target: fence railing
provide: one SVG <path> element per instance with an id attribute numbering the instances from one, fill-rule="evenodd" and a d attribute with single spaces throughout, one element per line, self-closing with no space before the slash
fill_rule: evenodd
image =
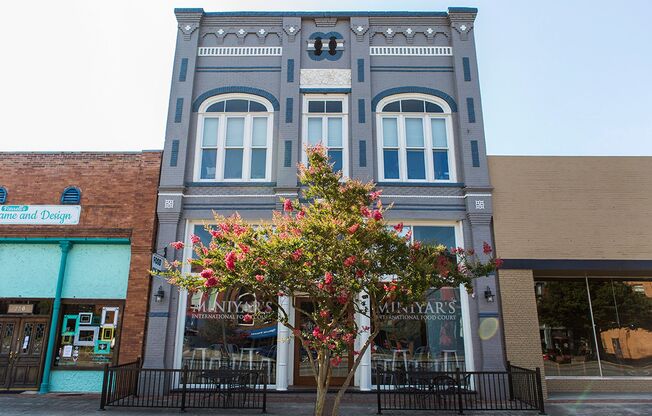
<path id="1" fill-rule="evenodd" d="M 265 371 L 222 368 L 205 370 L 199 369 L 190 370 L 186 365 L 183 369 L 154 369 L 142 368 L 139 361 L 115 367 L 105 366 L 100 406 L 101 410 L 110 407 L 178 408 L 182 410 L 189 408 L 217 408 L 260 409 L 266 414 L 267 394 L 267 379 Z"/>
<path id="2" fill-rule="evenodd" d="M 513 411 L 538 410 L 541 415 L 545 413 L 540 371 L 513 366 L 508 363 L 506 371 L 451 371 L 407 370 L 402 369 L 394 370 L 376 369 L 376 378 L 378 415 L 384 410 L 411 410 L 456 411 L 461 415 L 465 410 L 474 411 Z"/>

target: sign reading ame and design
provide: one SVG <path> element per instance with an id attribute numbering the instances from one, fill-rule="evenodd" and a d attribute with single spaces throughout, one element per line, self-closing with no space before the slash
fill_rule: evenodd
<path id="1" fill-rule="evenodd" d="M 78 224 L 81 210 L 81 206 L 77 205 L 8 205 L 6 206 L 0 206 L 0 224 L 10 225 L 17 224 L 42 225 L 74 225 Z"/>

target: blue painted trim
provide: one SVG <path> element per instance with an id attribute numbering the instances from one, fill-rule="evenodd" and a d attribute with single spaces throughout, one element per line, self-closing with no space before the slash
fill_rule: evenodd
<path id="1" fill-rule="evenodd" d="M 406 69 L 375 69 L 373 68 L 369 70 L 372 72 L 394 72 L 398 73 L 405 72 L 431 73 L 450 73 L 454 72 L 452 69 L 448 70 L 449 69 L 444 70 L 443 68 L 442 70 L 436 69 L 432 70 L 424 69 L 412 69 L 414 70 Z"/>
<path id="2" fill-rule="evenodd" d="M 57 328 L 60 311 L 61 299 L 68 254 L 73 244 L 71 241 L 60 241 L 61 255 L 56 287 L 52 310 L 52 316 L 48 338 L 47 348 L 44 363 L 42 380 L 39 391 L 40 394 L 49 393 L 50 374 L 53 360 L 57 332 Z"/>
<path id="3" fill-rule="evenodd" d="M 327 33 L 321 32 L 315 32 L 310 35 L 309 34 L 309 39 L 312 40 L 318 38 L 316 37 L 321 37 L 323 41 L 324 40 L 330 40 L 330 38 L 334 36 L 337 39 L 341 39 L 345 38 L 338 32 L 332 31 Z M 326 47 L 327 43 L 327 42 L 323 43 Z"/>
<path id="4" fill-rule="evenodd" d="M 287 96 L 286 101 L 286 105 L 285 122 L 288 123 L 292 123 L 293 117 L 293 98 Z"/>
<path id="5" fill-rule="evenodd" d="M 478 141 L 476 140 L 471 140 L 470 144 L 471 144 L 472 165 L 474 167 L 480 167 L 480 161 L 479 154 Z"/>
<path id="6" fill-rule="evenodd" d="M 276 210 L 276 204 L 270 204 L 266 206 L 257 207 L 253 207 L 238 205 L 230 206 L 212 205 L 205 207 L 187 207 L 183 209 L 191 211 L 213 210 L 218 211 L 218 210 L 251 211 L 272 210 Z"/>
<path id="7" fill-rule="evenodd" d="M 450 107 L 452 112 L 457 112 L 458 108 L 454 99 L 449 95 L 439 90 L 425 87 L 411 86 L 406 86 L 404 87 L 400 87 L 392 88 L 382 91 L 375 96 L 372 101 L 372 111 L 376 111 L 376 108 L 381 100 L 386 97 L 397 94 L 410 93 L 418 93 L 432 95 L 444 99 Z"/>
<path id="8" fill-rule="evenodd" d="M 292 141 L 290 140 L 285 140 L 284 143 L 284 167 L 290 167 L 292 166 L 291 161 L 292 163 Z"/>
<path id="9" fill-rule="evenodd" d="M 66 241 L 78 244 L 80 243 L 85 244 L 130 244 L 130 238 L 104 238 L 82 237 L 72 237 L 68 238 L 64 237 L 38 237 L 34 238 L 24 237 L 0 237 L 0 243 L 23 244 L 59 244 Z"/>
<path id="10" fill-rule="evenodd" d="M 351 93 L 351 88 L 300 88 L 300 92 L 303 93 Z"/>
<path id="11" fill-rule="evenodd" d="M 499 317 L 500 317 L 500 314 L 497 312 L 479 312 L 478 315 L 480 318 Z"/>
<path id="12" fill-rule="evenodd" d="M 279 69 L 257 69 L 249 70 L 243 69 L 233 70 L 211 69 L 203 69 L 195 71 L 198 73 L 261 73 L 259 72 L 266 73 L 277 73 L 282 71 Z"/>
<path id="13" fill-rule="evenodd" d="M 463 69 L 464 81 L 471 81 L 470 61 L 468 57 L 463 57 L 462 59 Z"/>
<path id="14" fill-rule="evenodd" d="M 62 193 L 60 200 L 61 204 L 68 204 L 75 205 L 80 203 L 81 197 L 81 193 L 80 189 L 74 186 L 66 187 Z"/>
<path id="15" fill-rule="evenodd" d="M 367 165 L 367 159 L 366 150 L 367 152 L 366 145 L 366 140 L 360 140 L 359 145 L 359 166 L 362 167 L 366 167 Z"/>
<path id="16" fill-rule="evenodd" d="M 179 82 L 185 82 L 186 80 L 188 64 L 188 58 L 182 58 L 180 66 L 179 78 Z"/>
<path id="17" fill-rule="evenodd" d="M 429 183 L 417 182 L 413 183 L 399 182 L 378 182 L 377 185 L 380 186 L 386 186 L 409 187 L 464 187 L 464 183 L 460 182 L 442 183 L 437 182 L 433 183 Z"/>
<path id="18" fill-rule="evenodd" d="M 0 204 L 4 204 L 6 201 L 7 195 L 7 191 L 5 187 L 0 187 Z"/>
<path id="19" fill-rule="evenodd" d="M 221 87 L 212 89 L 201 94 L 195 99 L 192 105 L 192 111 L 197 112 L 201 104 L 207 99 L 217 95 L 231 93 L 240 93 L 256 95 L 267 99 L 272 105 L 274 111 L 279 111 L 280 106 L 279 102 L 274 95 L 264 90 L 256 88 L 243 86 L 229 86 L 225 87 Z"/>
<path id="20" fill-rule="evenodd" d="M 474 99 L 471 97 L 467 97 L 466 100 L 468 116 L 468 122 L 471 123 L 475 123 L 476 121 L 474 103 Z"/>
<path id="21" fill-rule="evenodd" d="M 162 317 L 166 318 L 169 317 L 169 312 L 149 312 L 148 315 L 148 317 Z"/>
<path id="22" fill-rule="evenodd" d="M 358 122 L 362 124 L 366 123 L 365 106 L 365 100 L 363 99 L 358 99 Z"/>
<path id="23" fill-rule="evenodd" d="M 202 13 L 206 16 L 229 17 L 324 17 L 385 17 L 447 17 L 449 13 L 442 11 L 343 11 L 318 12 L 312 11 L 300 11 L 290 12 L 278 11 L 258 12 L 254 11 L 226 12 L 206 12 L 201 8 L 178 8 L 173 11 L 176 13 Z M 457 10 L 453 10 L 453 12 L 462 12 Z M 466 8 L 453 8 L 456 9 L 468 9 Z"/>
<path id="24" fill-rule="evenodd" d="M 227 203 L 222 202 L 217 204 L 207 203 L 185 203 L 184 206 L 189 207 L 210 207 L 216 205 L 224 206 L 229 207 L 249 206 L 253 207 L 256 206 L 260 206 L 275 205 L 275 203 L 269 202 L 257 202 L 243 203 L 241 202 Z"/>
<path id="25" fill-rule="evenodd" d="M 202 69 L 200 70 L 211 69 L 231 69 L 235 70 L 258 69 L 272 69 L 281 70 L 281 66 L 199 66 L 195 68 L 198 69 Z"/>
<path id="26" fill-rule="evenodd" d="M 294 81 L 294 59 L 288 59 L 287 62 L 287 82 L 289 83 L 293 83 Z"/>
<path id="27" fill-rule="evenodd" d="M 320 55 L 315 55 L 314 51 L 312 50 L 308 50 L 308 56 L 311 60 L 316 61 L 320 61 L 324 60 L 333 61 L 339 60 L 342 56 L 343 54 L 343 50 L 339 49 L 341 50 L 336 50 L 336 54 L 335 55 L 331 55 L 326 51 L 322 51 L 324 52 Z"/>
<path id="28" fill-rule="evenodd" d="M 364 59 L 358 59 L 357 62 L 357 77 L 358 82 L 364 82 Z"/>
<path id="29" fill-rule="evenodd" d="M 369 68 L 381 68 L 386 69 L 384 68 L 395 69 L 402 69 L 400 68 L 407 69 L 449 69 L 454 70 L 453 66 L 415 66 L 409 65 L 411 66 L 401 65 L 374 65 Z"/>
<path id="30" fill-rule="evenodd" d="M 172 142 L 170 156 L 170 166 L 172 167 L 176 167 L 177 165 L 179 149 L 179 140 L 175 138 Z"/>
<path id="31" fill-rule="evenodd" d="M 185 182 L 184 186 L 191 187 L 214 187 L 218 188 L 223 187 L 275 187 L 277 182 Z"/>
<path id="32" fill-rule="evenodd" d="M 174 123 L 180 123 L 182 119 L 183 106 L 184 100 L 183 98 L 177 98 L 176 102 Z"/>
<path id="33" fill-rule="evenodd" d="M 478 9 L 477 8 L 467 7 L 449 7 L 448 10 L 449 13 L 477 13 Z"/>

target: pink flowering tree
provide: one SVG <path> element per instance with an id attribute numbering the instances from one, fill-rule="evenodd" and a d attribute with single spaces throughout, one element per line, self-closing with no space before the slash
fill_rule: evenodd
<path id="1" fill-rule="evenodd" d="M 256 294 L 257 299 L 276 305 L 279 321 L 289 328 L 295 340 L 306 350 L 317 388 L 315 416 L 323 415 L 333 369 L 352 353 L 354 358 L 346 377 L 332 404 L 332 414 L 337 416 L 341 400 L 363 356 L 380 330 L 379 305 L 391 301 L 409 303 L 423 300 L 428 290 L 463 284 L 471 291 L 471 279 L 489 274 L 499 266 L 500 260 L 493 257 L 491 247 L 485 243 L 482 260 L 471 250 L 412 243 L 410 234 L 404 236 L 402 224 L 389 226 L 384 219 L 387 210 L 373 184 L 350 180 L 342 181 L 341 174 L 333 171 L 323 147 L 308 148 L 309 167 L 300 166 L 300 175 L 305 203 L 284 199 L 283 212 L 275 212 L 271 222 L 253 227 L 236 215 L 226 218 L 216 215 L 216 226 L 206 227 L 213 239 L 205 246 L 198 237 L 192 236 L 193 249 L 197 257 L 187 261 L 203 269 L 199 274 L 182 274 L 176 261 L 165 274 L 170 282 L 189 291 L 215 292 L 240 287 Z M 298 304 L 294 305 L 296 314 L 312 323 L 310 332 L 296 325 L 290 318 L 288 309 L 278 298 L 285 295 L 306 297 L 313 307 L 304 309 Z M 353 313 L 368 316 L 373 325 L 363 327 L 357 324 Z M 271 312 L 259 310 L 244 317 L 245 322 Z M 183 249 L 182 241 L 171 244 L 176 249 Z M 356 343 L 356 339 L 364 334 L 365 341 Z"/>

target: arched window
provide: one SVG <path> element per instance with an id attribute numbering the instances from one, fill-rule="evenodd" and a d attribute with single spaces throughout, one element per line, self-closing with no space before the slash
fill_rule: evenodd
<path id="1" fill-rule="evenodd" d="M 449 182 L 455 181 L 452 125 L 450 108 L 443 100 L 424 94 L 411 94 L 388 97 L 378 104 L 377 116 L 379 175 L 379 181 Z"/>
<path id="2" fill-rule="evenodd" d="M 0 186 L 0 204 L 4 204 L 6 201 L 7 195 L 7 191 L 5 187 Z"/>
<path id="3" fill-rule="evenodd" d="M 268 101 L 258 96 L 238 94 L 226 94 L 210 98 L 201 105 L 199 111 L 197 135 L 196 179 L 200 181 L 269 181 L 271 176 L 271 162 L 273 107 Z"/>

